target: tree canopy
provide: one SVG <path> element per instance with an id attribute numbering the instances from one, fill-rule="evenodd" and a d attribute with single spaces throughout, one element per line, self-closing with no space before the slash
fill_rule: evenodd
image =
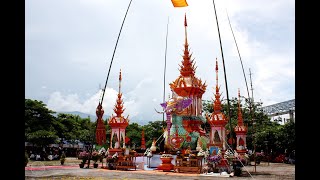
<path id="1" fill-rule="evenodd" d="M 282 126 L 278 121 L 272 121 L 267 115 L 263 113 L 262 108 L 262 103 L 253 103 L 251 114 L 250 109 L 249 99 L 245 98 L 244 103 L 240 103 L 241 110 L 244 124 L 248 126 L 247 138 L 246 139 L 247 144 L 247 148 L 253 150 L 254 146 L 253 137 L 255 137 L 256 151 L 266 150 L 267 149 L 283 153 L 286 149 L 291 150 L 295 150 L 295 124 L 293 120 L 290 121 Z M 231 126 L 232 130 L 237 125 L 238 115 L 238 99 L 233 97 L 230 101 Z M 204 115 L 206 113 L 211 114 L 213 111 L 212 104 L 213 106 L 213 101 L 205 100 L 203 104 Z M 225 101 L 222 105 L 222 111 L 228 118 L 227 104 Z M 230 130 L 230 122 L 228 122 L 225 129 Z M 235 138 L 235 134 L 233 132 L 232 136 Z"/>
<path id="2" fill-rule="evenodd" d="M 54 143 L 61 143 L 62 140 L 67 140 L 71 143 L 76 143 L 77 140 L 87 143 L 95 143 L 95 133 L 96 121 L 92 122 L 89 118 L 82 118 L 77 115 L 63 113 L 53 114 L 57 113 L 47 108 L 45 104 L 41 101 L 25 99 L 25 141 L 33 143 L 40 146 L 45 146 Z M 280 125 L 277 121 L 271 121 L 269 117 L 262 112 L 262 103 L 255 103 L 252 108 L 252 114 L 250 114 L 250 107 L 247 98 L 242 105 L 241 103 L 241 109 L 244 122 L 248 127 L 247 138 L 247 149 L 253 149 L 253 134 L 255 137 L 256 151 L 265 150 L 267 146 L 274 151 L 284 152 L 285 149 L 291 150 L 295 149 L 295 125 L 294 121 L 290 121 L 284 125 Z M 155 121 L 150 121 L 145 125 L 140 125 L 136 123 L 130 123 L 126 129 L 126 135 L 130 140 L 131 148 L 134 144 L 138 149 L 141 145 L 141 137 L 142 129 L 144 129 L 145 135 L 146 147 L 150 147 L 152 143 L 153 139 L 157 139 L 162 136 L 165 127 L 163 124 L 162 120 L 153 120 Z M 238 98 L 234 98 L 230 100 L 231 128 L 232 132 L 237 123 L 238 113 Z M 205 100 L 203 103 L 203 115 L 206 113 L 211 114 L 213 111 L 213 101 Z M 106 119 L 104 122 L 106 129 L 106 136 L 107 141 L 105 147 L 108 148 L 110 144 L 110 135 L 111 131 Z M 222 111 L 228 117 L 227 105 L 225 101 L 222 102 Z M 210 129 L 210 125 L 207 123 L 203 125 L 206 130 Z M 225 128 L 230 132 L 230 125 L 229 121 Z M 235 133 L 231 134 L 235 139 Z M 253 120 L 255 124 L 253 129 Z"/>

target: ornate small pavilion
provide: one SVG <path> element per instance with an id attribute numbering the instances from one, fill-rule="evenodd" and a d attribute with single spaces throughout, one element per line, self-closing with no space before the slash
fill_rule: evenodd
<path id="1" fill-rule="evenodd" d="M 225 150 L 226 148 L 226 141 L 225 143 L 226 136 L 226 132 L 225 127 L 228 121 L 224 113 L 221 111 L 222 109 L 220 97 L 221 95 L 219 91 L 220 89 L 218 83 L 218 61 L 216 58 L 216 69 L 215 67 L 216 75 L 216 86 L 215 91 L 216 89 L 215 95 L 215 99 L 213 105 L 213 111 L 211 115 L 206 114 L 206 118 L 211 127 L 210 136 L 210 140 L 209 144 L 213 146 L 219 147 L 220 149 Z"/>
<path id="2" fill-rule="evenodd" d="M 240 90 L 238 90 L 238 121 L 237 125 L 234 129 L 234 131 L 236 134 L 236 150 L 239 155 L 244 155 L 247 151 L 246 138 L 247 130 L 247 126 L 244 125 L 242 115 L 240 104 Z"/>
<path id="3" fill-rule="evenodd" d="M 125 109 L 123 107 L 122 95 L 121 90 L 121 82 L 122 78 L 121 71 L 120 69 L 119 80 L 119 90 L 117 98 L 116 103 L 113 109 L 116 115 L 116 116 L 113 115 L 109 118 L 108 123 L 110 125 L 111 129 L 111 133 L 110 146 L 111 150 L 108 151 L 114 151 L 111 149 L 118 149 L 125 148 L 125 140 L 126 142 L 125 133 L 126 127 L 128 126 L 129 122 L 128 115 L 126 118 L 122 115 Z M 114 137 L 115 135 L 115 139 Z M 122 148 L 121 146 L 122 144 Z"/>

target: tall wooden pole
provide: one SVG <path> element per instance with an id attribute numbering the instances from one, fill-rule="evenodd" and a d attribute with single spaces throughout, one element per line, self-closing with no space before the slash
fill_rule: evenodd
<path id="1" fill-rule="evenodd" d="M 108 72 L 105 84 L 103 91 L 102 97 L 101 100 L 101 105 L 103 101 L 106 88 L 109 76 L 113 61 L 117 46 L 121 32 L 126 18 L 128 12 L 131 4 L 132 0 L 130 0 L 129 4 L 126 11 L 122 24 L 119 32 L 115 46 L 111 60 L 111 61 Z"/>
<path id="2" fill-rule="evenodd" d="M 217 16 L 216 9 L 215 5 L 214 0 L 213 1 L 214 11 L 215 13 L 216 21 L 218 32 L 219 37 L 220 47 L 222 58 L 224 74 L 225 83 L 227 99 L 227 107 L 228 105 L 227 109 L 229 118 L 230 137 L 233 138 L 232 133 L 233 135 L 232 131 L 231 116 L 230 107 L 229 96 L 228 89 L 227 78 L 225 65 L 223 52 L 221 39 L 220 34 L 219 25 Z M 231 145 L 232 147 L 233 145 L 233 140 Z"/>
<path id="3" fill-rule="evenodd" d="M 165 51 L 164 66 L 164 80 L 163 84 L 164 82 L 163 87 L 163 104 L 165 101 L 165 95 L 166 79 L 166 65 L 167 49 L 167 43 L 168 33 L 169 17 L 168 18 L 167 26 L 166 37 Z M 162 123 L 163 125 L 163 129 L 164 127 L 164 113 L 162 114 L 163 118 L 163 123 Z M 164 108 L 163 109 L 164 111 Z"/>
<path id="4" fill-rule="evenodd" d="M 253 133 L 252 137 L 254 145 L 254 165 L 255 169 L 254 172 L 256 172 L 256 168 L 255 155 L 255 148 L 256 150 L 254 139 L 255 134 L 254 133 L 254 122 L 253 101 L 253 91 L 251 77 L 251 72 L 249 68 L 250 74 L 251 87 L 252 95 L 250 99 L 248 84 L 247 83 L 247 82 L 245 74 L 241 57 L 240 53 L 236 40 L 232 27 L 230 21 L 228 14 L 227 12 L 227 15 L 231 31 L 232 31 L 233 37 L 235 42 L 239 57 L 241 64 L 244 77 L 247 90 L 248 95 L 249 111 L 250 111 L 249 114 L 251 115 L 251 119 L 253 126 Z"/>
<path id="5" fill-rule="evenodd" d="M 236 46 L 238 52 L 239 58 L 241 65 L 243 73 L 246 86 L 248 96 L 249 104 L 251 103 L 249 92 L 247 81 L 244 70 L 243 64 L 240 53 L 236 40 L 232 27 L 230 21 L 228 14 L 227 15 L 228 19 L 232 34 L 233 34 L 233 36 Z"/>
<path id="6" fill-rule="evenodd" d="M 254 152 L 253 150 L 254 154 L 253 152 L 254 158 L 254 172 L 256 172 L 256 150 L 255 135 L 255 128 L 254 113 L 255 112 L 254 109 L 254 105 L 253 92 L 252 81 L 251 76 L 252 74 L 250 68 L 249 69 L 250 80 L 251 86 L 252 100 L 250 104 L 251 114 L 253 129 L 252 137 L 252 141 L 254 145 Z"/>
<path id="7" fill-rule="evenodd" d="M 125 20 L 127 16 L 127 14 L 129 10 L 132 0 L 130 0 L 129 4 L 126 11 L 123 21 L 121 25 L 121 26 L 117 39 L 113 53 L 110 64 L 107 76 L 105 83 L 105 86 L 104 86 L 101 98 L 101 101 L 99 102 L 102 106 L 103 102 L 104 96 L 108 80 L 109 76 L 113 61 L 117 46 L 121 33 Z M 93 147 L 93 143 L 92 146 L 90 153 L 90 157 L 91 157 Z M 87 169 L 88 167 L 89 169 L 90 160 L 89 158 L 88 165 Z M 109 143 L 112 144 L 112 141 Z"/>

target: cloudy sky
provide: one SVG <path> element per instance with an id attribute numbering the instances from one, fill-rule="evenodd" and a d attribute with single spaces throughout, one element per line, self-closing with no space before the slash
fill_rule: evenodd
<path id="1" fill-rule="evenodd" d="M 27 0 L 26 4 L 25 25 L 25 98 L 44 101 L 48 108 L 58 112 L 77 111 L 95 115 L 95 109 L 102 94 L 100 89 L 104 87 L 117 38 L 122 22 L 130 0 Z M 112 115 L 119 84 L 118 79 L 120 68 L 122 72 L 122 89 L 125 108 L 124 116 L 129 115 L 130 121 L 145 124 L 149 121 L 162 120 L 162 115 L 156 113 L 155 109 L 160 110 L 164 95 L 164 62 L 166 57 L 167 62 L 165 88 L 165 98 L 167 99 L 170 93 L 169 84 L 179 76 L 179 66 L 182 60 L 184 38 L 184 16 L 186 12 L 188 24 L 188 39 L 190 50 L 197 66 L 196 76 L 207 83 L 207 89 L 203 96 L 206 101 L 213 98 L 213 88 L 216 84 L 214 67 L 216 57 L 219 63 L 219 83 L 221 87 L 222 97 L 226 99 L 226 91 L 219 39 L 212 0 L 188 0 L 189 7 L 179 8 L 174 8 L 170 0 L 133 0 L 125 21 L 115 54 L 103 102 L 105 115 Z M 249 69 L 251 70 L 254 99 L 261 102 L 265 106 L 295 98 L 295 0 L 262 0 L 258 1 L 246 0 L 215 0 L 223 49 L 228 88 L 229 98 L 237 97 L 238 87 L 242 95 L 247 97 L 247 90 L 237 50 L 228 21 L 228 13 L 241 56 L 249 87 L 250 83 Z M 168 28 L 167 53 L 165 53 L 166 41 L 166 32 L 168 20 L 169 24 Z"/>

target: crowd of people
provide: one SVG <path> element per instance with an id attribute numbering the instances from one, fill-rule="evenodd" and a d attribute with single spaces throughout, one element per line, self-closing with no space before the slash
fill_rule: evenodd
<path id="1" fill-rule="evenodd" d="M 67 148 L 57 147 L 50 147 L 42 148 L 36 147 L 32 147 L 30 148 L 26 148 L 26 153 L 27 151 L 30 160 L 39 161 L 44 161 L 59 160 L 62 153 L 64 152 L 67 157 L 77 157 L 78 154 L 80 150 L 76 149 Z"/>
<path id="2" fill-rule="evenodd" d="M 60 147 L 55 147 L 51 148 L 44 148 L 40 149 L 38 148 L 34 148 L 28 152 L 29 158 L 30 160 L 41 161 L 53 160 L 57 160 L 59 159 L 61 154 L 62 154 L 63 149 Z"/>

